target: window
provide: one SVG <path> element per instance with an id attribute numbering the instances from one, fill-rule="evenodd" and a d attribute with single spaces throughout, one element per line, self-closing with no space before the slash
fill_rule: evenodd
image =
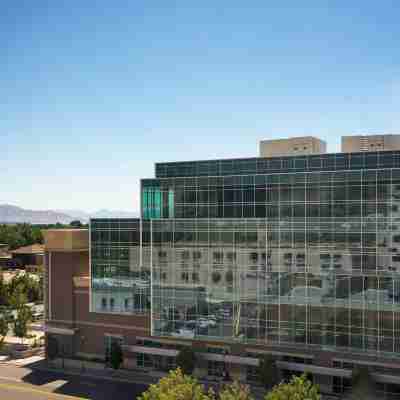
<path id="1" fill-rule="evenodd" d="M 257 263 L 258 259 L 258 254 L 253 252 L 253 253 L 250 254 L 250 258 L 249 256 L 251 262 L 253 263 Z"/>
<path id="2" fill-rule="evenodd" d="M 107 299 L 103 297 L 101 303 L 102 305 L 102 309 L 106 309 L 107 307 Z"/>
<path id="3" fill-rule="evenodd" d="M 246 378 L 247 382 L 255 382 L 259 383 L 259 376 L 258 367 L 256 366 L 247 366 L 246 373 Z"/>
<path id="4" fill-rule="evenodd" d="M 114 307 L 115 303 L 114 298 L 110 298 L 110 308 L 111 310 L 115 308 Z"/>
<path id="5" fill-rule="evenodd" d="M 110 356 L 111 348 L 112 344 L 115 343 L 119 344 L 119 346 L 122 346 L 124 341 L 122 336 L 116 336 L 107 334 L 104 336 L 105 354 L 106 361 L 108 361 Z"/>
<path id="6" fill-rule="evenodd" d="M 127 298 L 124 300 L 124 304 L 125 310 L 129 309 L 129 305 L 130 301 L 129 300 L 131 299 Z"/>
<path id="7" fill-rule="evenodd" d="M 225 368 L 225 363 L 220 361 L 208 361 L 208 375 L 210 376 L 214 376 L 218 377 L 223 376 L 223 375 Z"/>
<path id="8" fill-rule="evenodd" d="M 189 273 L 185 272 L 182 272 L 181 275 L 181 280 L 185 282 L 188 282 L 189 280 Z"/>
<path id="9" fill-rule="evenodd" d="M 223 261 L 223 257 L 225 255 L 221 252 L 214 252 L 213 254 L 214 262 L 218 263 L 222 263 Z"/>

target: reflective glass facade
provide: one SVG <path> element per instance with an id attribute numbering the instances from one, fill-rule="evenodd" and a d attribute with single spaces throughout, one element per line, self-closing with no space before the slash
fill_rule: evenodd
<path id="1" fill-rule="evenodd" d="M 142 221 L 120 220 L 94 220 L 91 227 L 92 249 L 92 308 L 103 312 L 102 293 L 120 293 L 128 287 L 128 293 L 143 288 L 140 306 L 125 310 L 124 299 L 118 300 L 118 312 L 144 311 L 151 302 L 152 335 L 208 339 L 261 344 L 284 343 L 396 354 L 400 353 L 400 190 L 399 152 L 335 154 L 265 159 L 224 160 L 198 162 L 156 164 L 156 179 L 142 179 Z M 130 240 L 132 231 L 137 233 L 136 240 Z"/>
<path id="2" fill-rule="evenodd" d="M 150 309 L 150 258 L 149 221 L 142 221 L 138 219 L 92 219 L 90 223 L 90 237 L 91 247 L 90 251 L 91 265 L 91 311 L 96 312 L 125 314 L 142 313 Z"/>

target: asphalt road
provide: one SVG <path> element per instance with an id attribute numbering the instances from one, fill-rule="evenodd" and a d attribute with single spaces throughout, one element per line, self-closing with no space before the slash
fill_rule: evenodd
<path id="1" fill-rule="evenodd" d="M 33 370 L 23 367 L 4 364 L 0 366 L 0 399 L 15 400 L 69 400 L 78 399 L 109 400 L 114 398 L 120 400 L 133 400 L 146 389 L 146 385 L 111 381 L 65 374 L 60 372 L 53 372 Z"/>

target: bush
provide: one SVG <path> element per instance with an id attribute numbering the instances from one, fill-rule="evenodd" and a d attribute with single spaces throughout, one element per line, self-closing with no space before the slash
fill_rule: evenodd
<path id="1" fill-rule="evenodd" d="M 184 374 L 190 374 L 193 372 L 195 365 L 196 359 L 195 354 L 192 348 L 188 346 L 185 346 L 179 353 L 176 359 L 176 362 L 177 366 L 181 369 Z"/>
<path id="2" fill-rule="evenodd" d="M 0 316 L 0 349 L 3 347 L 4 341 L 9 329 L 8 324 L 8 318 L 5 312 L 3 312 Z"/>
<path id="3" fill-rule="evenodd" d="M 275 361 L 270 354 L 266 354 L 264 357 L 259 360 L 258 373 L 259 380 L 262 385 L 266 388 L 274 386 L 278 380 L 278 372 Z"/>
<path id="4" fill-rule="evenodd" d="M 241 384 L 236 381 L 228 385 L 225 385 L 219 393 L 219 400 L 253 400 L 253 398 L 251 394 L 249 386 Z"/>
<path id="5" fill-rule="evenodd" d="M 319 388 L 307 379 L 304 373 L 301 377 L 293 376 L 289 383 L 282 383 L 274 387 L 272 391 L 265 396 L 265 400 L 286 400 L 290 399 L 303 400 L 320 400 Z"/>
<path id="6" fill-rule="evenodd" d="M 169 375 L 163 378 L 156 384 L 151 385 L 138 399 L 141 400 L 197 400 L 214 400 L 215 398 L 212 391 L 206 392 L 204 391 L 204 387 L 198 383 L 196 379 L 190 376 L 183 374 L 182 370 L 179 368 L 173 371 L 170 371 Z"/>

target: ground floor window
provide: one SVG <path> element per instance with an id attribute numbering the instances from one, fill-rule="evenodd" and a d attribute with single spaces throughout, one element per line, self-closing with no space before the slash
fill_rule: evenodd
<path id="1" fill-rule="evenodd" d="M 247 366 L 246 373 L 246 378 L 247 382 L 259 382 L 258 366 Z"/>
<path id="2" fill-rule="evenodd" d="M 154 366 L 154 362 L 152 356 L 147 354 L 141 353 L 137 353 L 136 355 L 137 365 L 138 367 L 143 368 L 153 368 Z"/>
<path id="3" fill-rule="evenodd" d="M 161 356 L 157 355 L 152 355 L 141 353 L 137 353 L 136 356 L 137 363 L 137 367 L 141 368 L 145 368 L 154 369 L 160 371 L 164 371 L 168 372 L 168 371 L 176 368 L 176 357 Z"/>
<path id="4" fill-rule="evenodd" d="M 224 375 L 225 367 L 225 363 L 221 361 L 208 361 L 208 375 L 210 376 L 221 377 Z"/>
<path id="5" fill-rule="evenodd" d="M 106 335 L 104 336 L 105 350 L 105 358 L 106 362 L 108 362 L 110 358 L 111 351 L 111 347 L 113 343 L 117 343 L 118 345 L 122 347 L 123 343 L 123 337 L 121 336 Z"/>
<path id="6" fill-rule="evenodd" d="M 399 400 L 400 398 L 400 385 L 387 383 L 376 383 L 376 392 L 377 398 L 387 400 Z"/>

